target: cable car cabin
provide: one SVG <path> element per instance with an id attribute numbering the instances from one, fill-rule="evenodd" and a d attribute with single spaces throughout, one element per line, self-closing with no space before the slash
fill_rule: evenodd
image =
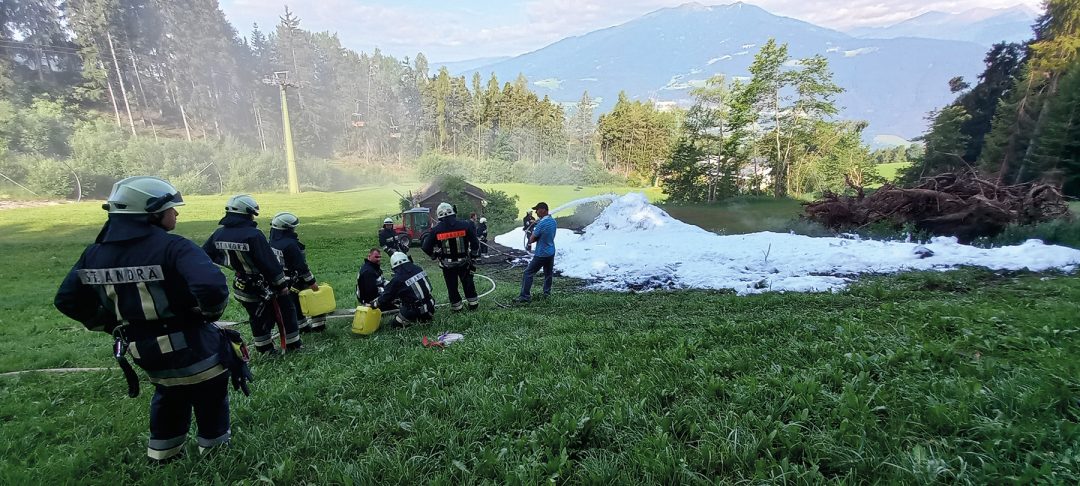
<path id="1" fill-rule="evenodd" d="M 362 119 L 362 115 L 359 113 L 352 113 L 352 127 L 364 127 L 366 122 Z"/>
<path id="2" fill-rule="evenodd" d="M 394 227 L 395 232 L 401 235 L 407 235 L 413 241 L 419 241 L 421 235 L 431 229 L 432 225 L 429 208 L 421 207 L 416 207 L 400 213 L 401 223 Z"/>

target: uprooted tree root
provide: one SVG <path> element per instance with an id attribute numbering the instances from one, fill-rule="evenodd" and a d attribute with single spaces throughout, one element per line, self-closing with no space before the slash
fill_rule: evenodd
<path id="1" fill-rule="evenodd" d="M 968 243 L 977 238 L 996 236 L 1010 224 L 1031 224 L 1069 216 L 1068 206 L 1059 190 L 1052 185 L 1033 183 L 1004 186 L 979 178 L 973 173 L 958 174 L 948 173 L 921 180 L 918 186 L 903 188 L 888 184 L 869 194 L 848 180 L 848 184 L 858 192 L 855 196 L 845 196 L 827 192 L 822 199 L 805 204 L 804 217 L 837 231 L 850 231 L 877 224 L 886 224 L 898 229 L 909 226 L 933 235 L 955 236 L 963 243 Z"/>

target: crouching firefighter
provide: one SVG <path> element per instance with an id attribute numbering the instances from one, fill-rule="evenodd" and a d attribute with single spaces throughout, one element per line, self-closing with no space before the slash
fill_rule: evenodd
<path id="1" fill-rule="evenodd" d="M 479 258 L 480 244 L 475 232 L 475 228 L 470 222 L 457 220 L 453 206 L 444 202 L 437 207 L 438 223 L 423 240 L 421 246 L 423 251 L 433 259 L 438 258 L 450 298 L 452 311 L 458 311 L 463 309 L 462 297 L 458 290 L 459 280 L 464 291 L 469 310 L 476 310 L 479 304 L 473 274 L 475 267 L 472 260 Z"/>
<path id="2" fill-rule="evenodd" d="M 107 201 L 108 219 L 94 243 L 87 248 L 59 287 L 54 303 L 61 312 L 91 329 L 114 335 L 113 353 L 127 379 L 129 396 L 134 397 L 140 393 L 138 379 L 125 356 L 130 353 L 136 364 L 144 370 L 156 388 L 150 404 L 150 434 L 147 454 L 153 460 L 164 461 L 180 455 L 189 432 L 192 410 L 196 418 L 198 448 L 201 454 L 230 440 L 228 385 L 230 374 L 234 386 L 247 392 L 247 381 L 251 379 L 239 334 L 212 324 L 226 309 L 229 293 L 224 274 L 194 242 L 168 232 L 175 228 L 178 213 L 175 208 L 184 204 L 180 191 L 165 181 L 151 177 L 132 177 L 116 182 Z"/>
<path id="3" fill-rule="evenodd" d="M 282 212 L 275 215 L 271 222 L 270 243 L 273 251 L 279 262 L 283 266 L 291 291 L 289 295 L 292 302 L 300 332 L 312 331 L 317 332 L 325 330 L 325 314 L 308 318 L 303 315 L 300 304 L 299 291 L 307 289 L 319 291 L 317 283 L 306 262 L 305 245 L 299 241 L 295 228 L 300 224 L 298 217 L 288 212 Z"/>
<path id="4" fill-rule="evenodd" d="M 254 343 L 257 351 L 267 353 L 274 351 L 272 335 L 274 325 L 278 326 L 282 351 L 300 349 L 302 345 L 293 302 L 288 296 L 288 280 L 269 243 L 257 226 L 254 217 L 259 214 L 259 206 L 250 195 L 236 195 L 226 203 L 226 214 L 219 222 L 220 226 L 203 245 L 203 249 L 214 263 L 231 268 L 235 273 L 233 282 L 234 298 L 240 302 L 248 313 Z"/>
<path id="5" fill-rule="evenodd" d="M 430 321 L 434 317 L 435 306 L 431 285 L 426 273 L 417 265 L 410 261 L 408 255 L 402 252 L 397 252 L 391 258 L 391 265 L 393 276 L 385 290 L 370 306 L 382 309 L 392 309 L 396 306 L 400 310 L 395 319 L 395 323 L 402 326 L 407 326 L 414 323 Z"/>
<path id="6" fill-rule="evenodd" d="M 381 254 L 379 248 L 371 248 L 358 272 L 357 278 L 356 297 L 359 305 L 366 305 L 370 306 L 385 290 L 387 283 L 382 274 L 381 263 Z M 393 307 L 385 307 L 381 310 L 391 310 Z"/>

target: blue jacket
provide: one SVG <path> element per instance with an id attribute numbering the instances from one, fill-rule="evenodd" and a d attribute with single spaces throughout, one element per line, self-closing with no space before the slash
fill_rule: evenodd
<path id="1" fill-rule="evenodd" d="M 84 324 L 88 329 L 109 332 L 122 325 L 120 331 L 130 341 L 128 349 L 139 366 L 146 370 L 151 382 L 166 386 L 198 383 L 216 377 L 225 371 L 220 354 L 227 348 L 220 331 L 210 321 L 216 320 L 226 308 L 229 293 L 224 275 L 195 243 L 149 223 L 146 215 L 111 214 L 95 242 L 86 249 L 62 283 L 53 303 L 65 315 Z"/>
<path id="2" fill-rule="evenodd" d="M 214 263 L 231 268 L 236 274 L 233 282 L 234 296 L 237 300 L 248 302 L 259 302 L 267 299 L 269 295 L 268 289 L 280 290 L 286 287 L 287 281 L 282 266 L 274 255 L 271 247 L 262 232 L 257 229 L 257 224 L 250 216 L 228 212 L 219 222 L 220 226 L 205 243 L 202 248 Z"/>
<path id="3" fill-rule="evenodd" d="M 271 229 L 270 244 L 275 255 L 279 262 L 284 268 L 284 273 L 289 280 L 290 286 L 298 291 L 309 288 L 317 282 L 309 268 L 306 260 L 305 245 L 299 241 L 298 236 L 294 231 L 289 230 Z"/>

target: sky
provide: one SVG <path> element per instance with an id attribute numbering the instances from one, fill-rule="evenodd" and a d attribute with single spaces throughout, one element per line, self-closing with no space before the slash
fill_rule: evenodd
<path id="1" fill-rule="evenodd" d="M 301 27 L 308 30 L 337 32 L 344 46 L 359 51 L 370 51 L 377 47 L 386 53 L 399 57 L 410 56 L 422 51 L 431 62 L 445 62 L 495 56 L 513 56 L 536 50 L 561 39 L 620 24 L 660 8 L 678 6 L 688 0 L 325 0 L 291 3 L 284 0 L 220 0 L 221 8 L 240 35 L 247 36 L 256 22 L 264 32 L 272 31 L 286 4 L 301 20 Z M 890 25 L 929 11 L 957 13 L 974 8 L 998 8 L 1021 5 L 1038 10 L 1043 0 L 757 0 L 750 2 L 776 14 L 791 17 L 838 30 Z M 734 3 L 727 0 L 707 1 L 699 2 L 708 5 Z"/>

